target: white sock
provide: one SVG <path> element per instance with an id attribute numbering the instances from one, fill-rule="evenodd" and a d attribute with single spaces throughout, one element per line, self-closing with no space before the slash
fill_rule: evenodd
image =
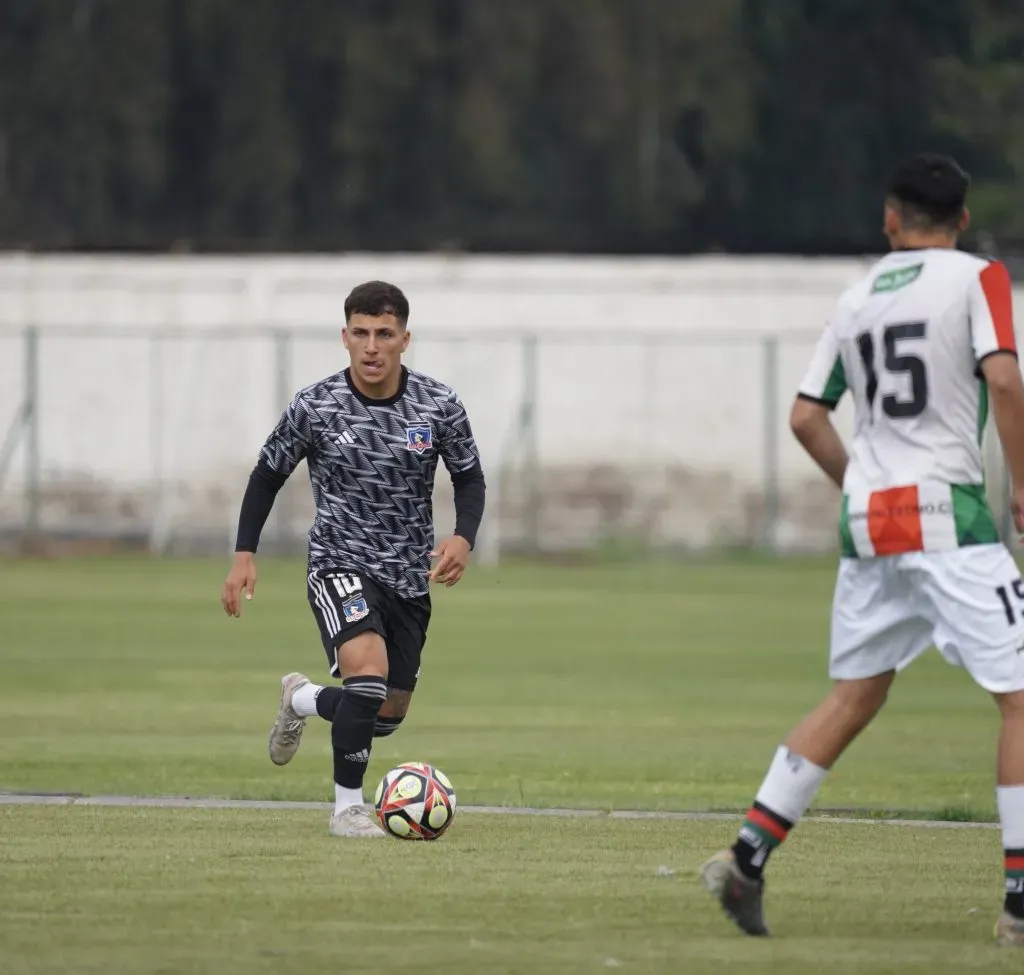
<path id="1" fill-rule="evenodd" d="M 311 682 L 301 686 L 292 696 L 291 706 L 299 716 L 306 717 L 317 715 L 316 704 L 316 696 L 324 688 Z"/>
<path id="2" fill-rule="evenodd" d="M 1003 850 L 1024 850 L 1024 785 L 1016 786 L 997 786 L 996 792 L 999 817 L 1002 829 Z"/>
<path id="3" fill-rule="evenodd" d="M 363 804 L 363 796 L 361 788 L 352 789 L 343 787 L 335 783 L 335 806 L 334 813 L 337 814 L 352 806 Z"/>
<path id="4" fill-rule="evenodd" d="M 756 801 L 795 825 L 809 806 L 827 775 L 828 771 L 791 752 L 784 746 L 779 746 L 773 761 L 756 797 Z"/>

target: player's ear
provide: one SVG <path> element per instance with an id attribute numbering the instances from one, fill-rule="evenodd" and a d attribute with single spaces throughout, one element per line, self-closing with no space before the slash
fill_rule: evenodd
<path id="1" fill-rule="evenodd" d="M 963 206 L 957 225 L 958 232 L 962 233 L 966 231 L 970 224 L 970 212 L 967 206 Z"/>
<path id="2" fill-rule="evenodd" d="M 342 331 L 342 339 L 344 347 L 347 349 L 349 348 L 349 338 L 347 328 L 347 326 L 343 326 Z"/>
<path id="3" fill-rule="evenodd" d="M 401 351 L 404 352 L 408 348 L 411 338 L 411 333 L 406 327 L 403 331 L 401 346 Z"/>
<path id="4" fill-rule="evenodd" d="M 890 237 L 899 233 L 901 229 L 902 222 L 898 209 L 889 202 L 886 202 L 884 209 L 883 222 L 883 233 Z"/>

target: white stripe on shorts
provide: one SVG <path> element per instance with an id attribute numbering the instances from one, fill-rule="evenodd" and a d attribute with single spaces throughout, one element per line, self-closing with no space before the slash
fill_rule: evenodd
<path id="1" fill-rule="evenodd" d="M 332 603 L 323 580 L 316 577 L 315 573 L 310 573 L 308 579 L 310 586 L 314 593 L 314 599 L 333 635 L 337 635 L 341 631 L 340 619 L 335 608 Z"/>

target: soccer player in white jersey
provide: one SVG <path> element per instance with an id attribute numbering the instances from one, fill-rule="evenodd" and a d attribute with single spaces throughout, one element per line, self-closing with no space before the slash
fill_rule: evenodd
<path id="1" fill-rule="evenodd" d="M 920 154 L 899 165 L 890 178 L 884 204 L 884 229 L 892 251 L 838 299 L 791 412 L 794 435 L 826 475 L 842 488 L 840 527 L 841 554 L 832 613 L 830 659 L 831 693 L 781 744 L 733 845 L 703 865 L 702 879 L 732 920 L 749 935 L 768 935 L 762 908 L 765 862 L 807 809 L 832 766 L 880 710 L 897 673 L 934 644 L 947 661 L 965 668 L 977 684 L 992 694 L 1001 714 L 996 793 L 1005 855 L 1005 902 L 994 931 L 998 945 L 1024 946 L 1024 585 L 1014 559 L 1000 542 L 984 490 L 981 435 L 991 409 L 1013 484 L 1012 511 L 1017 532 L 1024 532 L 1024 385 L 1017 360 L 1009 274 L 1003 265 L 956 250 L 957 237 L 968 225 L 966 173 L 950 158 Z M 830 420 L 830 412 L 848 390 L 856 408 L 849 456 Z"/>

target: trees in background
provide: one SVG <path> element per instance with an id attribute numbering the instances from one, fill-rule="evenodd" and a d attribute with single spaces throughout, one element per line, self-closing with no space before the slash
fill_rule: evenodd
<path id="1" fill-rule="evenodd" d="M 879 248 L 879 190 L 893 157 L 925 146 L 953 152 L 973 171 L 976 221 L 1004 241 L 1024 242 L 1024 192 L 1017 179 L 1024 162 L 1024 1 L 1013 0 L 904 0 L 900 5 L 843 0 L 284 0 L 6 0 L 0 4 L 0 245 L 44 248 L 243 249 L 463 249 L 609 251 L 859 251 Z"/>

